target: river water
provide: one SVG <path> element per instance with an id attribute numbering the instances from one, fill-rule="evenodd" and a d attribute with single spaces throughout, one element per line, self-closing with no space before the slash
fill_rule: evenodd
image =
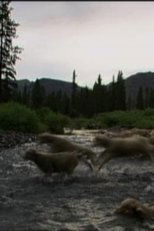
<path id="1" fill-rule="evenodd" d="M 25 143 L 27 144 L 4 150 L 0 152 L 0 171 L 1 175 L 0 180 L 0 231 L 78 231 L 101 231 L 108 230 L 113 231 L 132 230 L 154 230 L 154 222 L 150 220 L 140 221 L 135 218 L 131 218 L 118 215 L 114 213 L 115 208 L 119 205 L 122 200 L 130 196 L 134 196 L 138 198 L 144 203 L 154 204 L 154 162 L 137 158 L 121 158 L 113 159 L 107 163 L 98 175 L 90 172 L 88 168 L 82 165 L 77 166 L 72 176 L 65 179 L 55 176 L 50 181 L 45 183 L 42 181 L 43 175 L 36 165 L 30 161 L 26 162 L 22 159 L 26 150 L 32 147 L 38 149 L 44 149 L 46 146 L 41 146 L 36 143 Z M 92 146 L 93 139 L 98 131 L 89 131 L 83 130 L 81 131 L 76 131 L 71 135 L 63 135 L 68 139 L 74 142 L 85 146 L 99 153 L 102 149 Z"/>

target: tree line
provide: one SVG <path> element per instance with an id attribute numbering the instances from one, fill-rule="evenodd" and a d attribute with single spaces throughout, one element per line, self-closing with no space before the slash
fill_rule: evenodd
<path id="1" fill-rule="evenodd" d="M 0 103 L 9 101 L 13 100 L 26 105 L 33 108 L 48 107 L 55 112 L 59 112 L 68 115 L 72 117 L 77 117 L 81 116 L 90 117 L 99 113 L 110 111 L 121 110 L 144 109 L 150 107 L 154 107 L 154 90 L 148 88 L 144 90 L 141 86 L 138 92 L 136 99 L 132 99 L 130 94 L 126 100 L 125 80 L 124 80 L 122 71 L 119 70 L 116 81 L 114 75 L 112 82 L 108 85 L 103 85 L 100 73 L 91 90 L 87 87 L 78 88 L 76 81 L 76 74 L 75 70 L 73 71 L 72 82 L 72 94 L 70 95 L 61 91 L 56 92 L 46 95 L 45 89 L 41 85 L 39 80 L 37 79 L 34 84 L 31 93 L 26 85 L 25 86 L 23 91 L 19 92 L 17 88 L 16 77 L 15 79 L 16 73 L 15 66 L 16 62 L 19 58 L 18 54 L 20 54 L 22 50 L 19 46 L 14 46 L 13 39 L 17 38 L 16 32 L 16 28 L 20 25 L 11 18 L 12 7 L 10 7 L 10 1 L 1 1 L 0 4 Z"/>
<path id="2" fill-rule="evenodd" d="M 154 108 L 154 90 L 147 88 L 145 90 L 140 86 L 136 99 L 131 99 L 130 96 L 126 98 L 126 93 L 125 82 L 122 71 L 119 71 L 116 80 L 114 76 L 112 82 L 107 85 L 103 85 L 100 73 L 91 90 L 88 86 L 79 88 L 76 82 L 76 73 L 74 69 L 72 79 L 72 91 L 71 96 L 61 90 L 56 92 L 52 92 L 47 96 L 44 88 L 38 79 L 35 81 L 31 90 L 25 84 L 23 91 L 15 91 L 13 97 L 14 101 L 16 101 L 20 103 L 36 109 L 43 107 L 47 107 L 55 112 L 59 112 L 63 114 L 67 115 L 71 117 L 81 117 L 79 116 L 91 117 L 99 113 L 120 110 L 124 111 L 138 109 L 142 110 L 150 107 Z"/>

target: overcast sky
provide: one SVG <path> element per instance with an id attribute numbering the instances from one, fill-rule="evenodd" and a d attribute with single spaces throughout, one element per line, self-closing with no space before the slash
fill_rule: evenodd
<path id="1" fill-rule="evenodd" d="M 113 75 L 117 76 L 118 70 L 122 70 L 125 78 L 137 72 L 154 71 L 154 2 L 95 2 L 79 1 L 75 2 L 71 1 L 61 2 L 45 1 L 25 2 L 15 1 L 10 3 L 13 8 L 12 16 L 20 25 L 17 29 L 18 38 L 15 43 L 25 49 L 20 56 L 22 60 L 18 62 L 16 66 L 17 72 L 17 79 L 27 78 L 33 80 L 37 78 L 47 77 L 55 79 L 59 79 L 67 81 L 72 81 L 72 73 L 75 68 L 77 75 L 76 81 L 79 85 L 92 87 L 99 73 L 101 74 L 103 83 L 107 83 L 111 81 Z"/>

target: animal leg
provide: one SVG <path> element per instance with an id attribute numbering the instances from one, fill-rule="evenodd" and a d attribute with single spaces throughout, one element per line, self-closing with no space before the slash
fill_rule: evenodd
<path id="1" fill-rule="evenodd" d="M 107 151 L 109 150 L 105 150 L 102 154 L 104 156 L 100 158 L 102 158 L 102 162 L 101 163 L 98 167 L 97 171 L 100 171 L 104 164 L 107 163 L 111 158 L 112 160 L 113 155 L 114 154 Z"/>
<path id="2" fill-rule="evenodd" d="M 95 169 L 93 164 L 92 164 L 91 160 L 83 159 L 83 163 L 88 167 L 89 167 L 92 172 L 94 172 Z"/>

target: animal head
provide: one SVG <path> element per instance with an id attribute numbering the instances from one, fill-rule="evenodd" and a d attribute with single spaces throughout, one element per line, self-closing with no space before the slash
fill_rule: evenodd
<path id="1" fill-rule="evenodd" d="M 52 137 L 53 139 L 52 134 L 45 132 L 47 133 L 42 133 L 38 135 L 39 142 L 42 143 L 51 143 Z"/>
<path id="2" fill-rule="evenodd" d="M 100 135 L 99 137 L 99 135 L 95 137 L 94 142 L 95 145 L 100 145 L 106 147 L 108 147 L 110 144 L 110 138 L 109 138 L 105 135 Z"/>
<path id="3" fill-rule="evenodd" d="M 140 209 L 140 205 L 139 201 L 133 198 L 128 198 L 122 202 L 119 208 L 117 208 L 115 212 L 118 213 L 126 215 L 133 215 Z"/>

